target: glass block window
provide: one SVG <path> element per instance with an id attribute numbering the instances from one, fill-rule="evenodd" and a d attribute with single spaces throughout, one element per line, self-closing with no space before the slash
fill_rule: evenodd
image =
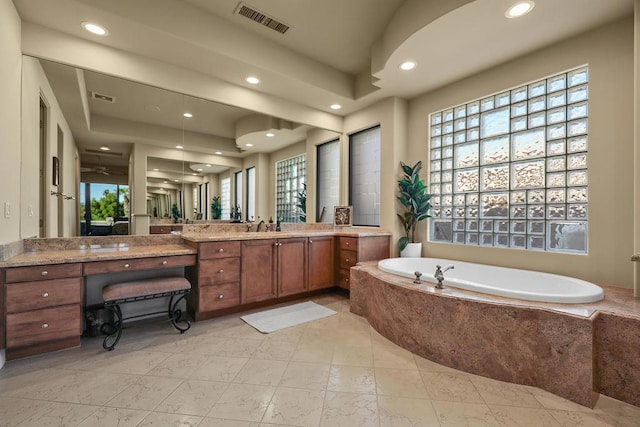
<path id="1" fill-rule="evenodd" d="M 247 176 L 247 191 L 246 208 L 246 212 L 245 219 L 248 221 L 252 221 L 257 220 L 255 209 L 255 201 L 256 197 L 255 188 L 255 167 L 251 167 L 246 170 Z"/>
<path id="2" fill-rule="evenodd" d="M 221 206 L 222 204 L 221 217 L 223 219 L 230 219 L 231 192 L 230 185 L 230 178 L 228 177 L 221 180 Z"/>
<path id="3" fill-rule="evenodd" d="M 587 156 L 588 146 L 588 67 L 583 67 L 431 114 L 429 118 L 430 164 L 429 189 L 432 194 L 432 217 L 430 221 L 429 241 L 484 246 L 581 253 L 587 253 L 588 193 Z"/>
<path id="4" fill-rule="evenodd" d="M 276 162 L 276 216 L 283 222 L 291 223 L 298 222 L 302 222 L 300 218 L 302 213 L 298 206 L 298 194 L 304 190 L 304 186 L 306 175 L 306 154 Z"/>
<path id="5" fill-rule="evenodd" d="M 339 205 L 340 163 L 340 145 L 338 140 L 325 143 L 317 147 L 317 190 L 316 217 L 319 222 L 322 216 L 322 222 L 333 223 L 333 207 Z"/>
<path id="6" fill-rule="evenodd" d="M 353 207 L 352 220 L 353 225 L 364 226 L 380 226 L 380 198 L 380 125 L 376 127 L 350 135 L 349 158 L 349 197 L 350 203 Z"/>

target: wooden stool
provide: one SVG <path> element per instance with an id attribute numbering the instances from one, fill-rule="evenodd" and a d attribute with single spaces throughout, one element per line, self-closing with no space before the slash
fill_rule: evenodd
<path id="1" fill-rule="evenodd" d="M 114 322 L 102 324 L 101 332 L 106 335 L 103 342 L 103 348 L 110 351 L 114 349 L 121 336 L 123 323 L 124 320 L 148 316 L 154 314 L 164 313 L 166 311 L 155 312 L 123 318 L 120 306 L 121 304 L 158 298 L 170 296 L 168 315 L 174 327 L 183 334 L 191 327 L 188 319 L 181 320 L 182 310 L 177 308 L 178 303 L 190 293 L 191 285 L 185 277 L 165 277 L 117 283 L 106 286 L 103 290 L 104 307 L 114 312 Z M 177 323 L 183 323 L 187 325 L 182 327 Z M 175 296 L 179 297 L 174 302 Z"/>

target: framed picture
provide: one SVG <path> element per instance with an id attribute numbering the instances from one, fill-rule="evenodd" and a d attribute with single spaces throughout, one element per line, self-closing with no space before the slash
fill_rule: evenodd
<path id="1" fill-rule="evenodd" d="M 52 165 L 52 185 L 54 186 L 58 186 L 59 184 L 60 172 L 60 168 L 59 161 L 58 157 L 54 156 L 52 160 L 53 160 Z"/>
<path id="2" fill-rule="evenodd" d="M 352 206 L 334 206 L 334 226 L 352 226 Z"/>

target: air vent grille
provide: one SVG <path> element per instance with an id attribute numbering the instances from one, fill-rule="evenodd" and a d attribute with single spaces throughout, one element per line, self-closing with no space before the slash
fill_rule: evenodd
<path id="1" fill-rule="evenodd" d="M 115 103 L 116 99 L 115 97 L 108 95 L 95 92 L 91 92 L 91 98 L 111 103 Z"/>
<path id="2" fill-rule="evenodd" d="M 124 153 L 110 151 L 106 151 L 91 149 L 87 148 L 86 150 L 85 148 L 85 152 L 89 154 L 95 154 L 101 156 L 122 157 Z"/>
<path id="3" fill-rule="evenodd" d="M 269 16 L 262 12 L 250 7 L 245 4 L 241 2 L 236 9 L 235 14 L 242 16 L 260 24 L 278 32 L 284 35 L 291 27 L 274 18 Z"/>

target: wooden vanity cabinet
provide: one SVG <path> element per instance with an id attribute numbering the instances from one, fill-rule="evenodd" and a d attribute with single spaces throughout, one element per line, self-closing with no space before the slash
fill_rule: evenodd
<path id="1" fill-rule="evenodd" d="M 331 236 L 322 236 L 320 237 L 310 237 L 308 240 L 308 290 L 313 290 L 334 287 L 334 238 Z"/>
<path id="2" fill-rule="evenodd" d="M 286 239 L 278 239 L 277 254 L 277 275 L 278 297 L 292 295 L 302 293 L 308 291 L 307 280 L 307 260 L 308 238 L 288 238 Z"/>
<path id="3" fill-rule="evenodd" d="M 240 252 L 240 241 L 222 241 L 220 242 L 205 242 L 197 244 L 198 254 L 198 262 L 196 266 L 187 268 L 186 273 L 193 287 L 192 292 L 188 299 L 189 307 L 195 314 L 196 320 L 198 320 L 198 313 L 212 311 L 240 305 L 240 271 L 241 265 Z"/>
<path id="4" fill-rule="evenodd" d="M 340 236 L 336 238 L 336 251 L 337 255 L 336 264 L 336 282 L 339 287 L 346 289 L 350 289 L 350 268 L 354 266 L 359 262 L 378 260 L 390 257 L 390 236 L 372 236 L 350 237 Z"/>
<path id="5" fill-rule="evenodd" d="M 80 345 L 80 337 L 82 333 L 82 319 L 83 281 L 81 263 L 69 264 L 5 268 L 4 273 L 4 293 L 6 304 L 6 352 L 7 360 Z"/>

